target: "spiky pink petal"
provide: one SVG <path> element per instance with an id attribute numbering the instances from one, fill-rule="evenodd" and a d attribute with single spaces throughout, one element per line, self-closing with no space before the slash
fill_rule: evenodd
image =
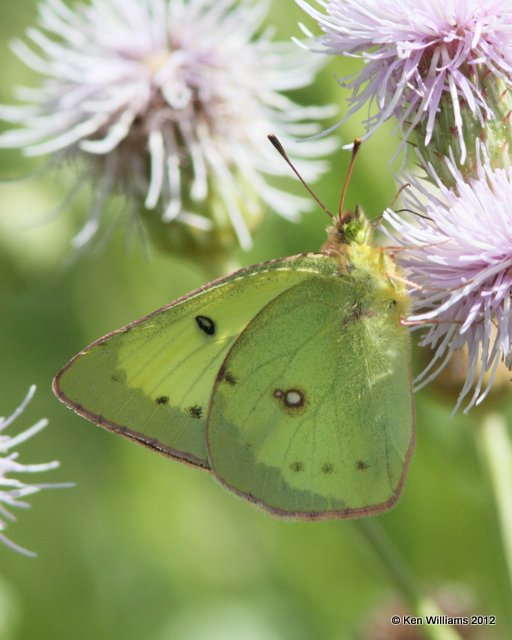
<path id="1" fill-rule="evenodd" d="M 465 383 L 461 391 L 457 408 L 474 387 L 473 393 L 466 410 L 481 402 L 492 386 L 493 375 L 500 360 L 511 366 L 512 314 L 512 229 L 510 204 L 512 200 L 512 170 L 492 169 L 485 157 L 478 165 L 478 177 L 465 182 L 454 163 L 447 160 L 448 167 L 454 178 L 456 189 L 450 190 L 437 178 L 438 193 L 434 195 L 431 190 L 414 179 L 415 194 L 405 195 L 407 208 L 420 214 L 408 217 L 389 210 L 385 214 L 387 229 L 393 243 L 405 247 L 397 255 L 408 279 L 417 286 L 412 290 L 413 312 L 408 320 L 422 327 L 428 327 L 419 344 L 430 347 L 435 351 L 432 362 L 419 378 L 425 385 L 446 365 L 453 352 L 465 346 L 468 350 L 468 369 Z M 484 376 L 490 372 L 490 380 L 484 386 Z"/>

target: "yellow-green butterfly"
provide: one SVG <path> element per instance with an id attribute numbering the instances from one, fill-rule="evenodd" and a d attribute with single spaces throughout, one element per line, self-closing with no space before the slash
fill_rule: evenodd
<path id="1" fill-rule="evenodd" d="M 337 216 L 322 251 L 279 259 L 246 268 L 205 285 L 149 315 L 95 341 L 72 359 L 53 380 L 57 396 L 75 411 L 95 423 L 161 453 L 211 471 L 228 489 L 280 516 L 308 519 L 357 517 L 390 509 L 401 493 L 414 441 L 414 411 L 410 371 L 410 347 L 407 329 L 400 323 L 407 310 L 407 297 L 393 261 L 382 249 L 371 244 L 372 226 L 359 208 L 355 213 Z M 272 141 L 286 157 L 277 140 Z"/>

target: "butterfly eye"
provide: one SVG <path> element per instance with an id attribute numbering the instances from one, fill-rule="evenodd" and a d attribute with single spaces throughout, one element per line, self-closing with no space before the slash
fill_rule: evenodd
<path id="1" fill-rule="evenodd" d="M 391 301 L 390 299 L 387 303 L 388 310 L 392 310 L 395 309 L 398 304 L 397 300 L 393 299 Z"/>

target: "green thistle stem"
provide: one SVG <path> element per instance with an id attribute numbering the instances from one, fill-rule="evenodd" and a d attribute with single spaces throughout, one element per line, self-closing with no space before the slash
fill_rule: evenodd
<path id="1" fill-rule="evenodd" d="M 494 504 L 498 523 L 500 531 L 504 561 L 508 576 L 511 600 L 512 600 L 512 441 L 505 419 L 499 414 L 493 413 L 486 416 L 477 431 L 477 444 L 483 458 L 494 497 Z"/>
<path id="2" fill-rule="evenodd" d="M 426 615 L 437 616 L 443 613 L 432 599 L 423 593 L 414 577 L 406 565 L 404 560 L 383 529 L 374 518 L 361 518 L 352 522 L 354 528 L 361 538 L 365 540 L 368 546 L 379 559 L 397 589 L 401 594 L 407 604 L 412 616 L 425 618 Z M 452 627 L 444 625 L 425 625 L 415 628 L 421 632 L 426 640 L 461 640 L 461 636 Z"/>

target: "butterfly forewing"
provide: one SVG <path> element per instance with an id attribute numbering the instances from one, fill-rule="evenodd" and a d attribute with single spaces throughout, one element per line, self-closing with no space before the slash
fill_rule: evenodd
<path id="1" fill-rule="evenodd" d="M 100 339 L 79 353 L 56 377 L 54 387 L 59 397 L 80 414 L 98 424 L 145 445 L 202 467 L 208 467 L 205 439 L 206 415 L 215 379 L 226 355 L 239 335 L 259 310 L 284 291 L 316 273 L 316 257 L 305 257 L 278 260 L 246 269 L 208 285 L 132 324 Z"/>
<path id="2" fill-rule="evenodd" d="M 327 517 L 349 517 L 380 511 L 390 507 L 400 494 L 413 441 L 414 413 L 410 381 L 408 336 L 391 301 L 376 303 L 371 294 L 372 282 L 364 286 L 350 275 L 338 273 L 335 277 L 323 275 L 298 283 L 275 298 L 255 317 L 230 349 L 217 380 L 210 408 L 207 430 L 208 449 L 213 470 L 225 485 L 247 498 L 261 504 L 276 514 L 310 518 Z"/>

